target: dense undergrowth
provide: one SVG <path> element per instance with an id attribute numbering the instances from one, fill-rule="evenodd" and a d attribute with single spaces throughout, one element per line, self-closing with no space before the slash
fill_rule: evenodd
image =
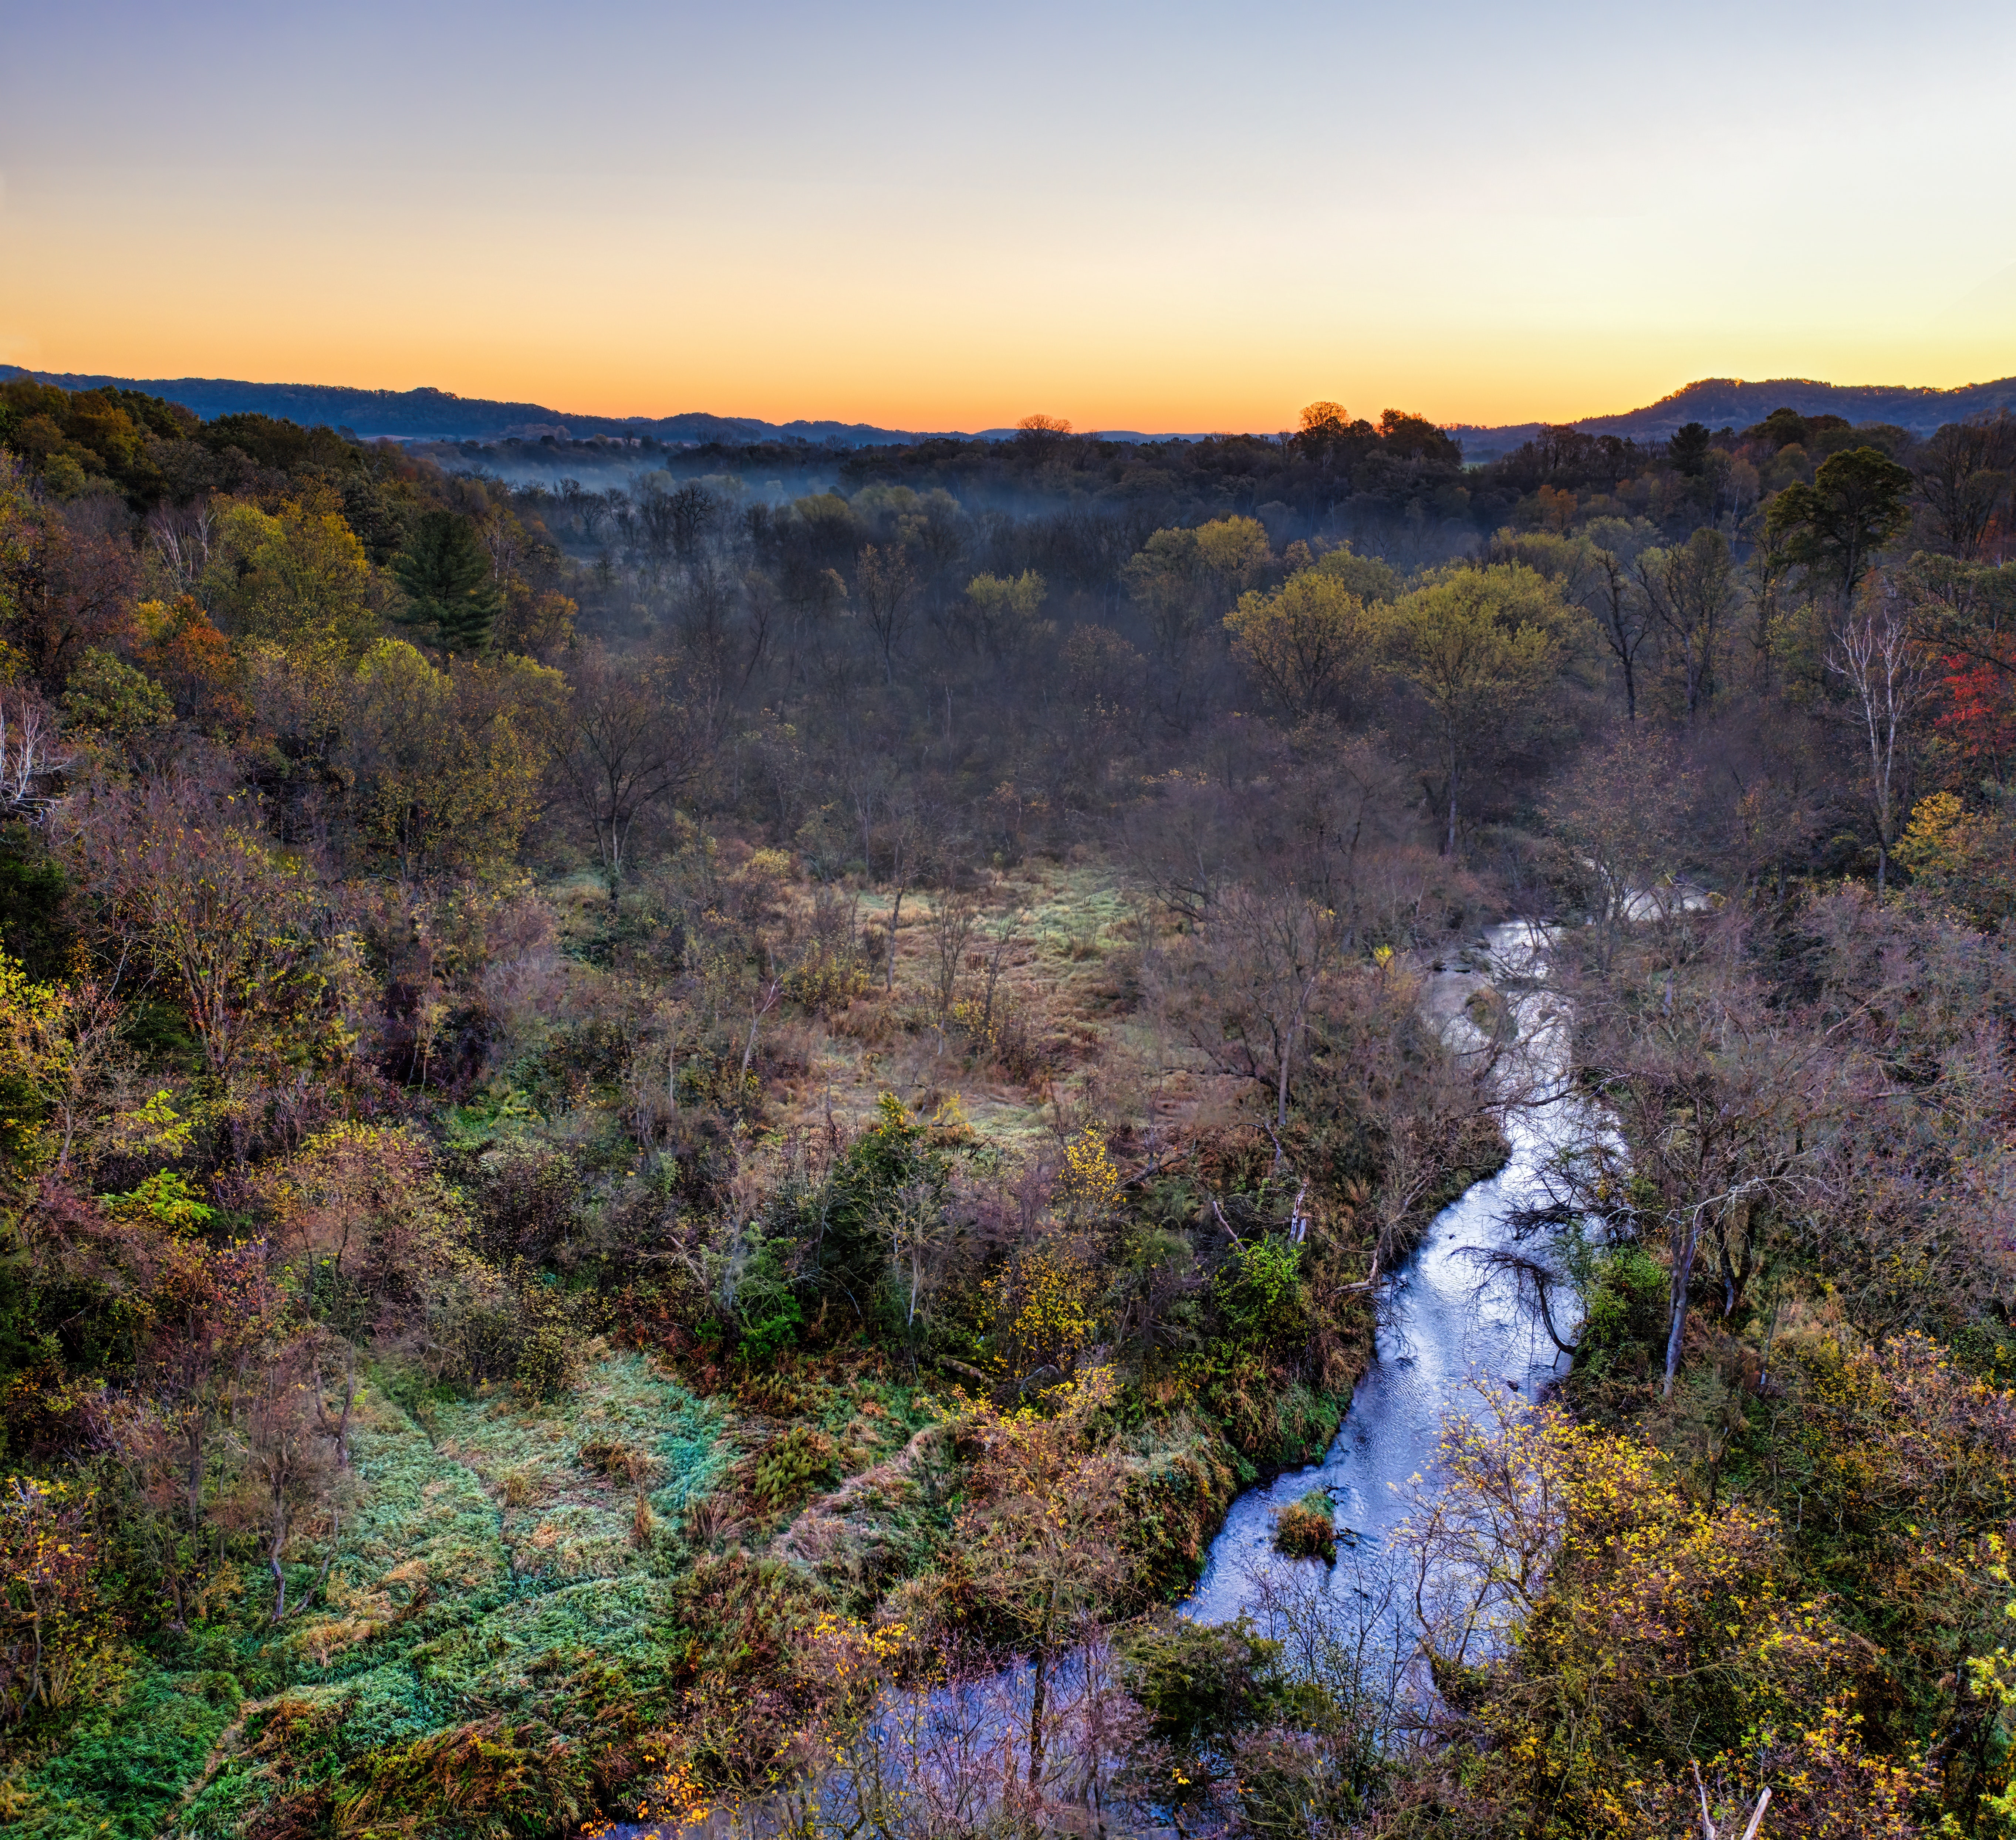
<path id="1" fill-rule="evenodd" d="M 1157 523 L 1045 424 L 1012 454 L 1060 495 L 1027 517 L 978 509 L 895 460 L 787 506 L 653 472 L 622 494 L 542 494 L 258 417 L 194 428 L 165 404 L 0 390 L 0 1414 L 9 1473 L 0 1503 L 0 1817 L 31 1835 L 538 1837 L 627 1815 L 911 1835 L 1166 1824 L 1263 1835 L 1662 1834 L 1774 1797 L 1772 1831 L 1998 1834 L 2011 1820 L 2011 1193 L 2008 580 L 1996 522 L 1957 523 L 1949 474 L 1993 480 L 2003 427 L 1910 437 L 1784 419 L 1657 452 L 1550 439 L 1466 486 L 1415 418 L 1360 424 L 1325 404 L 1275 457 L 1297 498 Z M 1381 1290 L 1438 1208 L 1501 1163 L 1516 1006 L 1474 978 L 1460 1015 L 1424 1004 L 1427 978 L 1507 911 L 1551 917 L 1578 1079 L 1614 1129 L 1557 1163 L 1502 1272 L 1576 1342 L 1558 1399 L 1460 1417 L 1392 1553 L 1341 1541 L 1313 1497 L 1280 1526 L 1309 1561 L 1255 1624 L 1207 1630 L 1169 1616 L 1236 1493 L 1327 1445 L 1370 1354 Z M 1917 699 L 1884 731 L 1868 662 L 1886 646 Z M 1488 499 L 1510 520 L 1479 546 L 1464 519 Z"/>

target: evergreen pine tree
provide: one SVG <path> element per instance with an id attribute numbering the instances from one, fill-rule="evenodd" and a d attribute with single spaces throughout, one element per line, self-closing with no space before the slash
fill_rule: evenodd
<path id="1" fill-rule="evenodd" d="M 414 624 L 432 627 L 444 651 L 466 655 L 481 653 L 488 649 L 492 624 L 502 603 L 502 595 L 491 578 L 490 561 L 469 523 L 451 512 L 437 511 L 423 515 L 405 548 L 393 561 L 393 572 L 412 604 L 408 617 Z"/>

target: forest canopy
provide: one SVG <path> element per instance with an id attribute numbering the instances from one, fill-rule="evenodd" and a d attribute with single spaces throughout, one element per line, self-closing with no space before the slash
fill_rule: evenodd
<path id="1" fill-rule="evenodd" d="M 28 1834 L 536 1835 L 729 1808 L 808 1832 L 1135 1831 L 1555 1836 L 1738 1832 L 1768 1788 L 1762 1833 L 1995 1835 L 2013 1818 L 2016 962 L 2016 425 L 2005 412 L 1917 434 L 1791 411 L 1650 443 L 1555 427 L 1483 466 L 1420 415 L 1314 402 L 1287 435 L 1117 443 L 1034 415 L 1010 438 L 855 448 L 538 440 L 420 447 L 16 377 L 0 390 L 0 1814 Z M 1478 958 L 1485 926 L 1541 925 L 1574 1087 L 1608 1123 L 1559 1165 L 1502 1267 L 1563 1350 L 1544 1400 L 1485 1395 L 1455 1416 L 1381 1573 L 1406 1638 L 1383 1675 L 1320 1591 L 1221 1625 L 1174 1616 L 1234 1497 L 1325 1450 L 1372 1360 L 1388 1285 L 1442 1207 L 1503 1163 L 1525 988 Z M 1280 1515 L 1276 1539 L 1309 1569 L 1370 1564 L 1321 1496 Z M 933 1691 L 980 1709 L 959 1748 L 924 1717 Z"/>

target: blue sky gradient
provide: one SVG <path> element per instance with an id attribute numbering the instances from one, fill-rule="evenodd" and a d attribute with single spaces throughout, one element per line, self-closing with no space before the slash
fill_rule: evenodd
<path id="1" fill-rule="evenodd" d="M 1448 420 L 1502 421 L 1622 409 L 1704 374 L 1953 384 L 2016 372 L 2016 234 L 2006 198 L 2016 158 L 2016 11 L 1972 5 L 1919 13 L 1895 7 L 1283 6 L 1246 16 L 1204 6 L 355 6 L 285 16 L 247 6 L 0 7 L 0 359 L 55 369 L 444 387 L 599 412 L 714 411 L 979 427 L 1041 408 L 1089 426 L 1278 427 L 1318 395 L 1370 413 L 1391 402 Z"/>

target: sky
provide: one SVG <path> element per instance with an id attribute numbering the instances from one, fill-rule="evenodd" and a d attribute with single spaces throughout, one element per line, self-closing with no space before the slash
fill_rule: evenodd
<path id="1" fill-rule="evenodd" d="M 1953 386 L 2016 373 L 2014 8 L 2003 5 L 1489 4 L 1150 5 L 657 4 L 272 5 L 0 0 L 0 360 L 45 370 L 442 389 L 590 414 L 713 413 L 974 429 L 1043 411 L 1088 428 L 1278 429 L 1318 397 L 1370 416 L 1394 406 L 1449 423 L 1563 419 L 1632 408 L 1704 376 Z"/>

